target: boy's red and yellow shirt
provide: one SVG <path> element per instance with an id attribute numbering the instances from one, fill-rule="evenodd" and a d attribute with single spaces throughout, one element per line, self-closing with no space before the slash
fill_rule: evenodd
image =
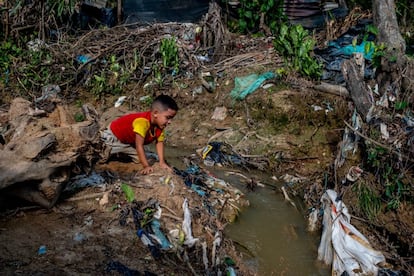
<path id="1" fill-rule="evenodd" d="M 135 143 L 135 135 L 137 134 L 144 137 L 144 145 L 149 144 L 154 141 L 160 142 L 164 141 L 164 134 L 163 130 L 151 125 L 151 114 L 150 110 L 145 112 L 133 113 L 125 115 L 115 120 L 111 123 L 110 128 L 113 133 L 122 143 L 134 145 Z"/>

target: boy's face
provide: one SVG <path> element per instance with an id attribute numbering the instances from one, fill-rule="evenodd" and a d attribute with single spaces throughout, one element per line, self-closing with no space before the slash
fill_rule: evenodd
<path id="1" fill-rule="evenodd" d="M 170 109 L 164 110 L 166 111 L 155 110 L 153 116 L 153 122 L 158 128 L 163 129 L 169 124 L 170 124 L 172 119 L 173 119 L 177 112 L 177 111 Z"/>

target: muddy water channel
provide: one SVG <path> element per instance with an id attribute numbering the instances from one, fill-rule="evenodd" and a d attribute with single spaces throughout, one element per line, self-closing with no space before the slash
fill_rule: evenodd
<path id="1" fill-rule="evenodd" d="M 243 211 L 236 221 L 236 222 L 226 227 L 226 235 L 230 238 L 239 246 L 239 250 L 245 253 L 245 261 L 258 272 L 258 275 L 330 275 L 328 268 L 323 266 L 317 262 L 317 250 L 320 238 L 319 233 L 308 233 L 307 228 L 306 219 L 303 210 L 295 209 L 292 205 L 285 201 L 283 195 L 279 192 L 273 189 L 267 188 L 256 188 L 254 192 L 247 191 L 246 184 L 242 183 L 237 176 L 228 176 L 222 171 L 214 171 L 217 175 L 236 186 L 245 193 L 250 202 L 250 207 Z M 300 206 L 300 202 L 296 202 L 296 206 Z M 267 178 L 262 181 L 272 181 Z"/>
<path id="2" fill-rule="evenodd" d="M 317 250 L 320 239 L 320 233 L 311 233 L 307 231 L 306 210 L 300 207 L 302 203 L 296 202 L 297 209 L 286 201 L 279 189 L 270 187 L 258 187 L 253 191 L 249 191 L 243 178 L 236 174 L 228 173 L 235 170 L 214 167 L 207 167 L 208 170 L 216 176 L 232 184 L 243 192 L 250 202 L 250 206 L 244 210 L 234 223 L 226 226 L 226 236 L 233 240 L 245 257 L 245 263 L 260 275 L 330 275 L 330 270 L 317 261 Z M 262 173 L 242 172 L 245 177 L 253 177 L 260 182 L 271 183 L 276 187 L 282 187 L 276 183 L 269 176 Z M 176 155 L 172 164 L 182 169 L 183 165 L 179 156 L 184 156 L 182 151 L 169 150 L 168 156 Z"/>

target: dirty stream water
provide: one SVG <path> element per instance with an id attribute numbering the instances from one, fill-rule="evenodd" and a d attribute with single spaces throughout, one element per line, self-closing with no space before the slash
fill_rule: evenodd
<path id="1" fill-rule="evenodd" d="M 238 218 L 235 223 L 231 224 L 226 227 L 226 235 L 236 243 L 240 251 L 245 253 L 245 259 L 246 263 L 261 275 L 330 275 L 329 269 L 317 261 L 317 250 L 320 238 L 320 233 L 308 233 L 306 220 L 302 212 L 296 209 L 284 199 L 282 194 L 274 191 L 268 188 L 257 188 L 253 193 L 246 190 L 245 185 L 233 177 L 229 178 L 224 176 L 222 178 L 236 186 L 244 192 L 250 202 L 250 207 L 244 210 Z M 295 204 L 299 206 L 299 201 Z"/>
<path id="2" fill-rule="evenodd" d="M 270 187 L 258 187 L 253 191 L 248 191 L 244 179 L 236 175 L 227 173 L 233 169 L 207 167 L 209 171 L 218 177 L 230 183 L 242 191 L 250 202 L 250 207 L 243 210 L 235 222 L 226 226 L 226 236 L 235 242 L 236 246 L 243 254 L 246 264 L 260 275 L 319 275 L 323 276 L 331 274 L 329 268 L 317 261 L 317 251 L 320 239 L 320 232 L 311 233 L 307 231 L 306 210 L 300 209 L 300 202 L 296 202 L 297 209 L 287 202 L 281 193 Z M 244 176 L 252 177 L 260 182 L 269 183 L 273 181 L 272 185 L 278 186 L 270 176 L 261 172 L 253 173 L 243 172 Z M 182 167 L 182 160 L 178 157 L 183 155 L 183 151 L 177 152 L 173 149 L 168 149 L 166 155 L 175 157 L 169 160 L 173 166 Z"/>

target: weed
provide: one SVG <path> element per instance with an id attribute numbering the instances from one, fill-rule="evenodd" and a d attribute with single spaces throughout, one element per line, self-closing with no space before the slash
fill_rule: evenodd
<path id="1" fill-rule="evenodd" d="M 176 73 L 178 73 L 179 69 L 179 63 L 178 48 L 176 43 L 176 39 L 173 37 L 169 38 L 164 38 L 161 40 L 160 51 L 162 58 L 162 62 L 163 68 L 167 69 L 171 69 Z"/>
<path id="2" fill-rule="evenodd" d="M 376 195 L 372 189 L 362 181 L 361 181 L 357 184 L 359 185 L 354 185 L 353 189 L 357 193 L 358 199 L 358 205 L 361 211 L 367 216 L 370 221 L 374 220 L 378 215 L 381 210 L 381 201 L 380 197 Z"/>
<path id="3" fill-rule="evenodd" d="M 238 28 L 238 32 L 244 33 L 257 30 L 257 26 L 259 26 L 261 22 L 261 16 L 264 16 L 264 23 L 269 26 L 272 32 L 276 31 L 281 22 L 286 22 L 287 18 L 283 10 L 283 1 L 265 0 L 253 1 L 245 0 L 241 0 L 239 7 L 237 10 L 238 14 L 238 22 L 230 21 L 228 24 L 230 29 L 234 30 Z M 223 0 L 222 2 L 228 2 Z"/>
<path id="4" fill-rule="evenodd" d="M 285 65 L 289 68 L 305 76 L 313 78 L 320 78 L 322 71 L 322 66 L 311 55 L 316 42 L 313 38 L 310 37 L 308 31 L 304 29 L 301 25 L 288 26 L 284 24 L 280 27 L 279 32 L 273 42 L 274 47 L 283 57 L 285 61 Z"/>
<path id="5" fill-rule="evenodd" d="M 77 112 L 76 114 L 75 112 L 74 119 L 76 122 L 81 122 L 85 120 L 85 115 L 83 113 L 79 112 Z"/>

